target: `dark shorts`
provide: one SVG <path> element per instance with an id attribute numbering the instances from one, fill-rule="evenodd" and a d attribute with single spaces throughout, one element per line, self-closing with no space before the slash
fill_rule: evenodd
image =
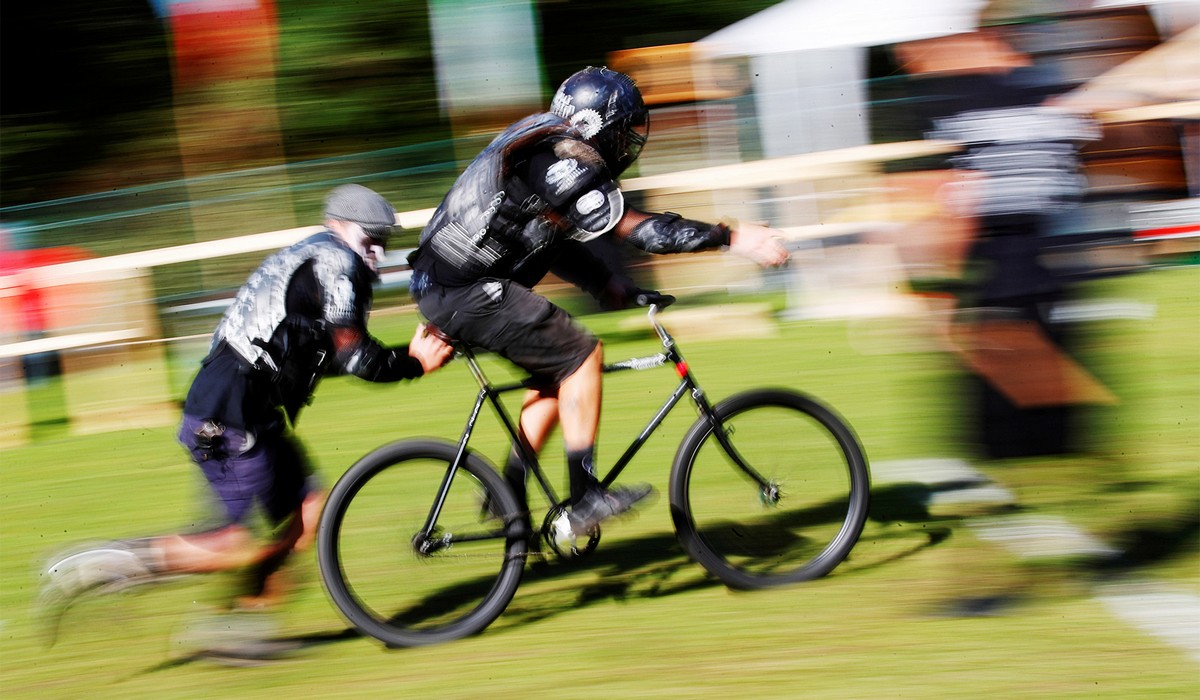
<path id="1" fill-rule="evenodd" d="M 228 428 L 207 447 L 199 443 L 197 432 L 204 420 L 184 414 L 178 437 L 206 478 L 221 505 L 221 525 L 243 523 L 258 505 L 273 526 L 279 524 L 300 506 L 310 490 L 309 481 L 312 471 L 308 458 L 299 442 L 280 424 L 249 431 Z"/>
<path id="2" fill-rule="evenodd" d="M 453 338 L 497 353 L 528 372 L 537 380 L 557 385 L 576 371 L 598 345 L 598 339 L 573 321 L 569 314 L 545 298 L 510 280 L 484 279 L 470 286 L 450 288 L 431 287 L 418 301 L 419 308 L 428 320 Z"/>

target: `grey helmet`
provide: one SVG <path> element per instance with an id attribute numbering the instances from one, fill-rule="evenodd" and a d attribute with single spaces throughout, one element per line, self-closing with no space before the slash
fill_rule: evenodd
<path id="1" fill-rule="evenodd" d="M 356 184 L 344 184 L 335 188 L 327 195 L 324 213 L 325 218 L 358 223 L 367 235 L 381 243 L 386 243 L 396 223 L 396 211 L 385 198 L 367 187 Z"/>

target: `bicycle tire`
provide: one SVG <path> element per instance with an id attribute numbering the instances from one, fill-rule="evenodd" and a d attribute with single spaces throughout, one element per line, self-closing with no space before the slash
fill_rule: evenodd
<path id="1" fill-rule="evenodd" d="M 713 407 L 733 448 L 776 490 L 764 489 L 736 466 L 720 443 L 708 419 L 702 415 L 683 438 L 671 469 L 669 502 L 677 536 L 689 556 L 730 588 L 748 590 L 801 582 L 826 575 L 848 556 L 863 529 L 869 506 L 869 477 L 866 458 L 850 427 L 829 408 L 798 392 L 780 389 L 761 389 L 736 394 Z"/>
<path id="2" fill-rule="evenodd" d="M 407 647 L 443 643 L 478 633 L 494 621 L 508 606 L 522 578 L 528 539 L 528 521 L 499 473 L 477 454 L 469 453 L 454 477 L 437 521 L 446 539 L 422 539 L 430 551 L 418 551 L 416 536 L 422 530 L 458 447 L 437 439 L 402 440 L 376 449 L 359 460 L 334 485 L 323 508 L 318 531 L 318 561 L 323 584 L 338 611 L 360 631 L 391 647 Z"/>

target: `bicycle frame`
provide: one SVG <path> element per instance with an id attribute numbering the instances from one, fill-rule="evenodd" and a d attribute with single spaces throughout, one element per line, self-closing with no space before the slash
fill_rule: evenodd
<path id="1" fill-rule="evenodd" d="M 600 482 L 604 488 L 613 483 L 684 396 L 690 395 L 699 412 L 713 427 L 714 435 L 734 464 L 761 489 L 765 501 L 773 502 L 779 498 L 776 488 L 745 461 L 730 442 L 704 391 L 697 382 L 674 339 L 657 317 L 662 307 L 653 303 L 648 309 L 648 317 L 663 346 L 663 352 L 604 365 L 602 372 L 606 374 L 632 370 L 641 371 L 671 364 L 681 380 L 642 430 L 631 442 Z M 432 533 L 454 477 L 464 458 L 477 421 L 485 403 L 490 404 L 511 440 L 521 451 L 526 467 L 535 476 L 541 489 L 552 506 L 563 505 L 543 471 L 531 446 L 521 438 L 518 426 L 500 400 L 503 394 L 535 386 L 532 379 L 493 386 L 486 376 L 469 346 L 459 346 L 458 351 L 465 360 L 480 387 L 463 431 L 458 441 L 455 457 L 444 478 L 436 501 L 425 524 L 424 533 Z"/>
<path id="2" fill-rule="evenodd" d="M 578 529 L 574 503 L 559 500 L 530 444 L 521 438 L 520 423 L 501 398 L 512 390 L 542 388 L 532 380 L 493 385 L 469 345 L 457 348 L 480 388 L 457 443 L 435 438 L 405 438 L 376 448 L 353 464 L 331 489 L 317 529 L 317 552 L 322 581 L 339 611 L 360 630 L 394 648 L 450 641 L 478 632 L 493 622 L 512 600 L 528 563 L 583 558 L 595 550 L 603 534 L 598 526 Z M 637 296 L 662 344 L 661 352 L 603 365 L 603 374 L 671 366 L 679 379 L 673 389 L 667 379 L 644 410 L 649 410 L 669 393 L 600 482 L 610 488 L 686 394 L 699 411 L 677 446 L 667 482 L 675 534 L 686 555 L 732 589 L 749 590 L 805 581 L 827 574 L 848 556 L 868 519 L 869 477 L 866 460 L 851 427 L 827 406 L 802 393 L 782 386 L 743 390 L 711 403 L 657 315 L 675 298 L 647 291 Z M 505 455 L 532 471 L 550 504 L 539 524 L 525 502 L 513 496 L 514 485 L 469 444 L 484 406 L 490 403 L 509 441 Z M 489 448 L 496 436 L 487 431 Z"/>

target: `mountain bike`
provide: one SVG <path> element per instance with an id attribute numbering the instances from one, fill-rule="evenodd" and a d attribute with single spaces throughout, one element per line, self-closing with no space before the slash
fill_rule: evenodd
<path id="1" fill-rule="evenodd" d="M 426 438 L 405 439 L 379 447 L 356 462 L 332 488 L 319 523 L 318 558 L 322 580 L 335 606 L 357 629 L 393 648 L 445 642 L 480 632 L 496 619 L 512 600 L 530 556 L 568 559 L 589 554 L 600 542 L 600 527 L 576 538 L 567 519 L 569 505 L 558 494 L 499 397 L 531 386 L 531 379 L 495 385 L 485 375 L 472 347 L 456 343 L 456 354 L 465 360 L 480 387 L 458 442 Z M 753 389 L 712 404 L 658 315 L 675 297 L 647 292 L 637 299 L 662 343 L 662 352 L 605 365 L 604 373 L 673 368 L 679 382 L 600 482 L 606 487 L 613 483 L 667 416 L 687 396 L 700 414 L 677 448 L 669 479 L 669 508 L 678 539 L 689 556 L 731 589 L 755 589 L 804 581 L 825 575 L 845 559 L 860 536 L 868 510 L 869 478 L 866 458 L 850 426 L 829 408 L 804 394 L 781 388 Z M 483 406 L 490 405 L 550 507 L 538 528 L 494 465 L 468 446 Z"/>

